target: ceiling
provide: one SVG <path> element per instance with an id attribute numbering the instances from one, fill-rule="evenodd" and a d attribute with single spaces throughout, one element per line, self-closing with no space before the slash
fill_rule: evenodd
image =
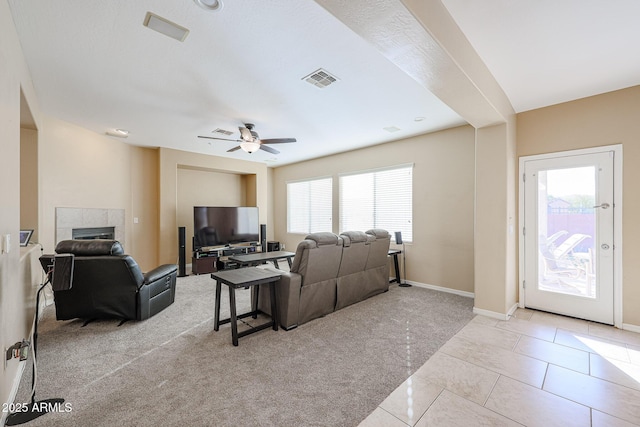
<path id="1" fill-rule="evenodd" d="M 157 146 L 260 162 L 277 166 L 461 125 L 467 121 L 385 56 L 376 47 L 313 0 L 226 0 L 220 11 L 205 11 L 190 0 L 48 0 L 8 0 L 42 113 L 103 134 L 120 127 L 131 132 L 125 142 L 142 146 Z M 640 84 L 640 55 L 636 54 L 640 33 L 640 3 L 636 0 L 482 0 L 441 0 L 506 95 L 516 113 Z M 238 125 L 251 122 L 262 139 L 295 137 L 299 142 L 274 146 L 282 153 L 275 155 L 260 150 L 252 155 L 239 150 L 227 153 L 237 143 L 199 139 L 198 135 L 227 137 L 211 132 L 218 128 L 235 132 L 227 138 L 239 139 Z M 190 30 L 183 43 L 142 26 L 148 10 Z M 321 90 L 302 79 L 321 67 L 338 78 L 337 82 Z M 376 0 L 383 7 L 404 8 L 399 0 Z"/>

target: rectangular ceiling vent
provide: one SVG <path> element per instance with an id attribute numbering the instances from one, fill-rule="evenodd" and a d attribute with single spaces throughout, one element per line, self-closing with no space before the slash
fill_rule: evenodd
<path id="1" fill-rule="evenodd" d="M 338 81 L 338 78 L 334 76 L 324 69 L 320 68 L 302 79 L 315 86 L 319 88 L 324 88 Z"/>
<path id="2" fill-rule="evenodd" d="M 228 136 L 232 135 L 234 133 L 231 131 L 226 130 L 219 128 L 218 128 L 211 132 L 216 133 L 222 134 Z"/>
<path id="3" fill-rule="evenodd" d="M 188 29 L 155 14 L 148 11 L 142 24 L 149 28 L 165 35 L 181 42 L 183 42 L 189 33 Z"/>

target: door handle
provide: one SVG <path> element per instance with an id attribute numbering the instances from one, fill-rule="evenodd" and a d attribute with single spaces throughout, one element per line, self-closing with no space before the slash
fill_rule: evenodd
<path id="1" fill-rule="evenodd" d="M 611 206 L 610 205 L 609 203 L 602 203 L 602 204 L 595 206 L 592 207 L 594 208 L 598 208 L 607 209 Z"/>
<path id="2" fill-rule="evenodd" d="M 606 244 L 602 244 L 601 247 L 603 250 L 607 250 L 611 247 L 609 245 L 605 243 Z"/>

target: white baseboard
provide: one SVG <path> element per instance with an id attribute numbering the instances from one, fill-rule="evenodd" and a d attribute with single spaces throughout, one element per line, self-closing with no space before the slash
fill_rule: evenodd
<path id="1" fill-rule="evenodd" d="M 415 286 L 442 292 L 450 293 L 470 298 L 474 298 L 475 297 L 474 293 L 444 287 L 417 282 L 405 280 L 406 283 Z M 394 280 L 394 277 L 391 277 L 390 280 Z"/>
<path id="2" fill-rule="evenodd" d="M 508 312 L 507 315 L 509 317 L 511 317 L 519 307 L 519 304 L 517 303 L 515 303 Z"/>
<path id="3" fill-rule="evenodd" d="M 491 311 L 482 309 L 475 307 L 473 309 L 473 313 L 476 314 L 495 319 L 506 321 L 509 319 L 510 315 Z"/>
<path id="4" fill-rule="evenodd" d="M 11 404 L 9 403 L 14 403 L 25 368 L 27 361 L 20 361 L 16 374 L 14 378 L 11 390 L 6 403 Z M 0 418 L 0 426 L 4 426 L 6 421 L 6 417 L 10 414 L 7 412 L 2 411 Z"/>
<path id="5" fill-rule="evenodd" d="M 623 323 L 622 325 L 622 329 L 625 330 L 631 331 L 632 332 L 640 333 L 640 326 L 636 325 L 629 324 Z"/>
<path id="6" fill-rule="evenodd" d="M 475 307 L 473 309 L 474 314 L 477 314 L 496 319 L 507 321 L 513 314 L 517 309 L 519 305 L 516 302 L 508 311 L 506 314 L 491 311 L 482 309 Z"/>

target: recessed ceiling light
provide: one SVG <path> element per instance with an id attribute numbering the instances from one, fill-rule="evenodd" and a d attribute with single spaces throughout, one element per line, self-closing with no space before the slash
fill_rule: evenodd
<path id="1" fill-rule="evenodd" d="M 424 117 L 418 116 L 420 117 L 416 117 L 415 116 L 414 121 L 419 122 L 423 121 L 424 119 L 425 121 L 425 117 Z"/>
<path id="2" fill-rule="evenodd" d="M 122 138 L 127 138 L 129 133 L 129 131 L 125 129 L 114 129 L 112 130 L 107 130 L 106 133 L 107 135 Z"/>
<path id="3" fill-rule="evenodd" d="M 147 12 L 143 24 L 145 26 L 181 42 L 184 41 L 189 32 L 187 28 L 181 26 L 168 20 L 150 12 Z"/>
<path id="4" fill-rule="evenodd" d="M 221 0 L 194 0 L 195 3 L 202 8 L 209 11 L 218 11 L 222 9 L 223 8 L 223 4 Z"/>
<path id="5" fill-rule="evenodd" d="M 390 126 L 388 127 L 382 128 L 388 132 L 392 133 L 395 132 L 400 131 L 401 129 L 395 126 Z"/>

